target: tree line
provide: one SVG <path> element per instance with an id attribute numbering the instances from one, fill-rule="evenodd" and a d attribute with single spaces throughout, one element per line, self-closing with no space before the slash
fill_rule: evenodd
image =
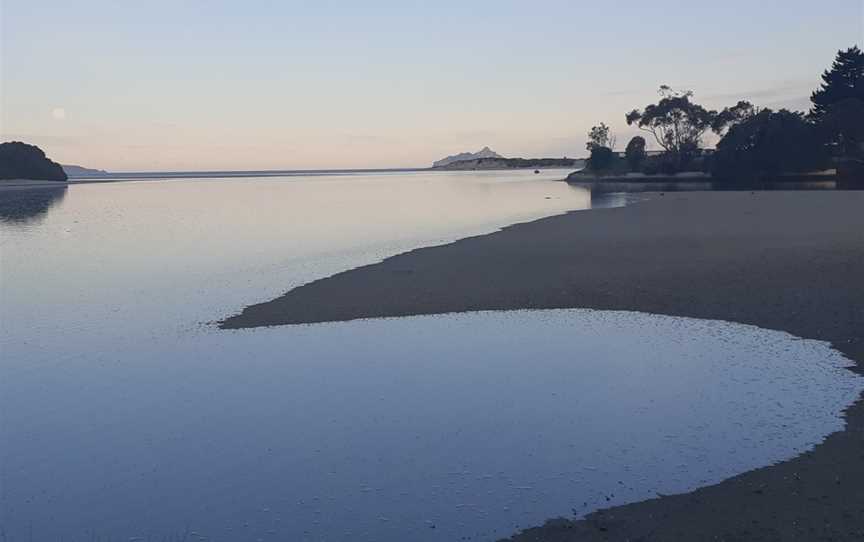
<path id="1" fill-rule="evenodd" d="M 616 140 L 604 123 L 591 129 L 586 149 L 591 152 L 587 167 L 594 171 L 627 171 L 671 174 L 682 171 L 705 171 L 720 179 L 750 180 L 788 173 L 812 172 L 828 168 L 832 158 L 864 159 L 864 52 L 856 46 L 838 53 L 831 67 L 823 73 L 821 86 L 811 94 L 812 107 L 808 113 L 759 108 L 745 100 L 719 111 L 709 110 L 695 102 L 693 91 L 678 91 L 664 85 L 660 89 L 658 102 L 625 114 L 627 125 L 637 127 L 663 151 L 657 156 L 648 156 L 646 137 L 636 136 L 627 144 L 623 159 L 614 152 Z M 702 147 L 703 139 L 710 131 L 721 137 L 713 153 L 706 153 Z"/>

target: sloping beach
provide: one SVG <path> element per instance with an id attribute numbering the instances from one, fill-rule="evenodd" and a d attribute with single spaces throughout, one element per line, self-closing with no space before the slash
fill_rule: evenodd
<path id="1" fill-rule="evenodd" d="M 739 322 L 829 342 L 862 368 L 864 353 L 864 192 L 707 192 L 652 195 L 647 201 L 621 208 L 576 212 L 509 227 L 502 231 L 441 246 L 420 249 L 301 286 L 276 299 L 249 307 L 219 325 L 228 329 L 397 316 L 500 309 L 585 308 L 625 310 Z M 847 411 L 847 430 L 833 435 L 813 451 L 788 462 L 754 471 L 682 496 L 659 496 L 654 500 L 598 512 L 579 522 L 557 521 L 519 534 L 513 540 L 773 540 L 860 539 L 864 534 L 864 408 L 861 401 Z"/>

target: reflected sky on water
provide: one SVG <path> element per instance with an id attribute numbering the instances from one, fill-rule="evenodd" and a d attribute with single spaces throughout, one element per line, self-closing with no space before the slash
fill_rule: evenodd
<path id="1" fill-rule="evenodd" d="M 635 314 L 576 311 L 489 313 L 384 320 L 226 332 L 208 324 L 251 303 L 269 299 L 291 287 L 417 247 L 442 243 L 569 210 L 628 203 L 627 196 L 593 197 L 587 190 L 558 182 L 562 172 L 402 173 L 335 177 L 152 181 L 78 185 L 19 206 L 10 214 L 5 192 L 0 198 L 0 294 L 0 525 L 10 540 L 85 540 L 194 535 L 212 540 L 453 540 L 466 535 L 488 540 L 557 515 L 581 514 L 601 506 L 684 490 L 792 456 L 842 427 L 841 412 L 861 391 L 860 378 L 845 370 L 846 361 L 824 344 L 745 326 Z"/>

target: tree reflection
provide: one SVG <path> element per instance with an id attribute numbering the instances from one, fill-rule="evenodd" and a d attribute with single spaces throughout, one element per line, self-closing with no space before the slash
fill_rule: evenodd
<path id="1" fill-rule="evenodd" d="M 0 222 L 6 223 L 19 224 L 29 223 L 43 219 L 51 207 L 62 201 L 68 191 L 66 186 L 53 187 L 6 190 L 0 189 Z"/>

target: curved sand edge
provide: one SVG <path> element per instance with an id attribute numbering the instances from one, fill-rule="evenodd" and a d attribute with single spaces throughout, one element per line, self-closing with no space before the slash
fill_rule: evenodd
<path id="1" fill-rule="evenodd" d="M 252 306 L 221 324 L 223 329 L 477 310 L 578 307 L 637 311 L 732 321 L 785 331 L 801 337 L 828 341 L 863 368 L 864 357 L 864 192 L 705 192 L 668 195 L 625 208 L 570 213 L 510 227 L 496 233 L 414 251 L 302 286 L 272 301 Z M 580 521 L 556 521 L 513 537 L 516 541 L 613 540 L 689 540 L 722 539 L 770 540 L 857 539 L 864 536 L 864 404 L 858 402 L 847 411 L 847 431 L 836 433 L 811 452 L 779 465 L 760 469 L 684 495 L 669 496 L 597 512 Z"/>

